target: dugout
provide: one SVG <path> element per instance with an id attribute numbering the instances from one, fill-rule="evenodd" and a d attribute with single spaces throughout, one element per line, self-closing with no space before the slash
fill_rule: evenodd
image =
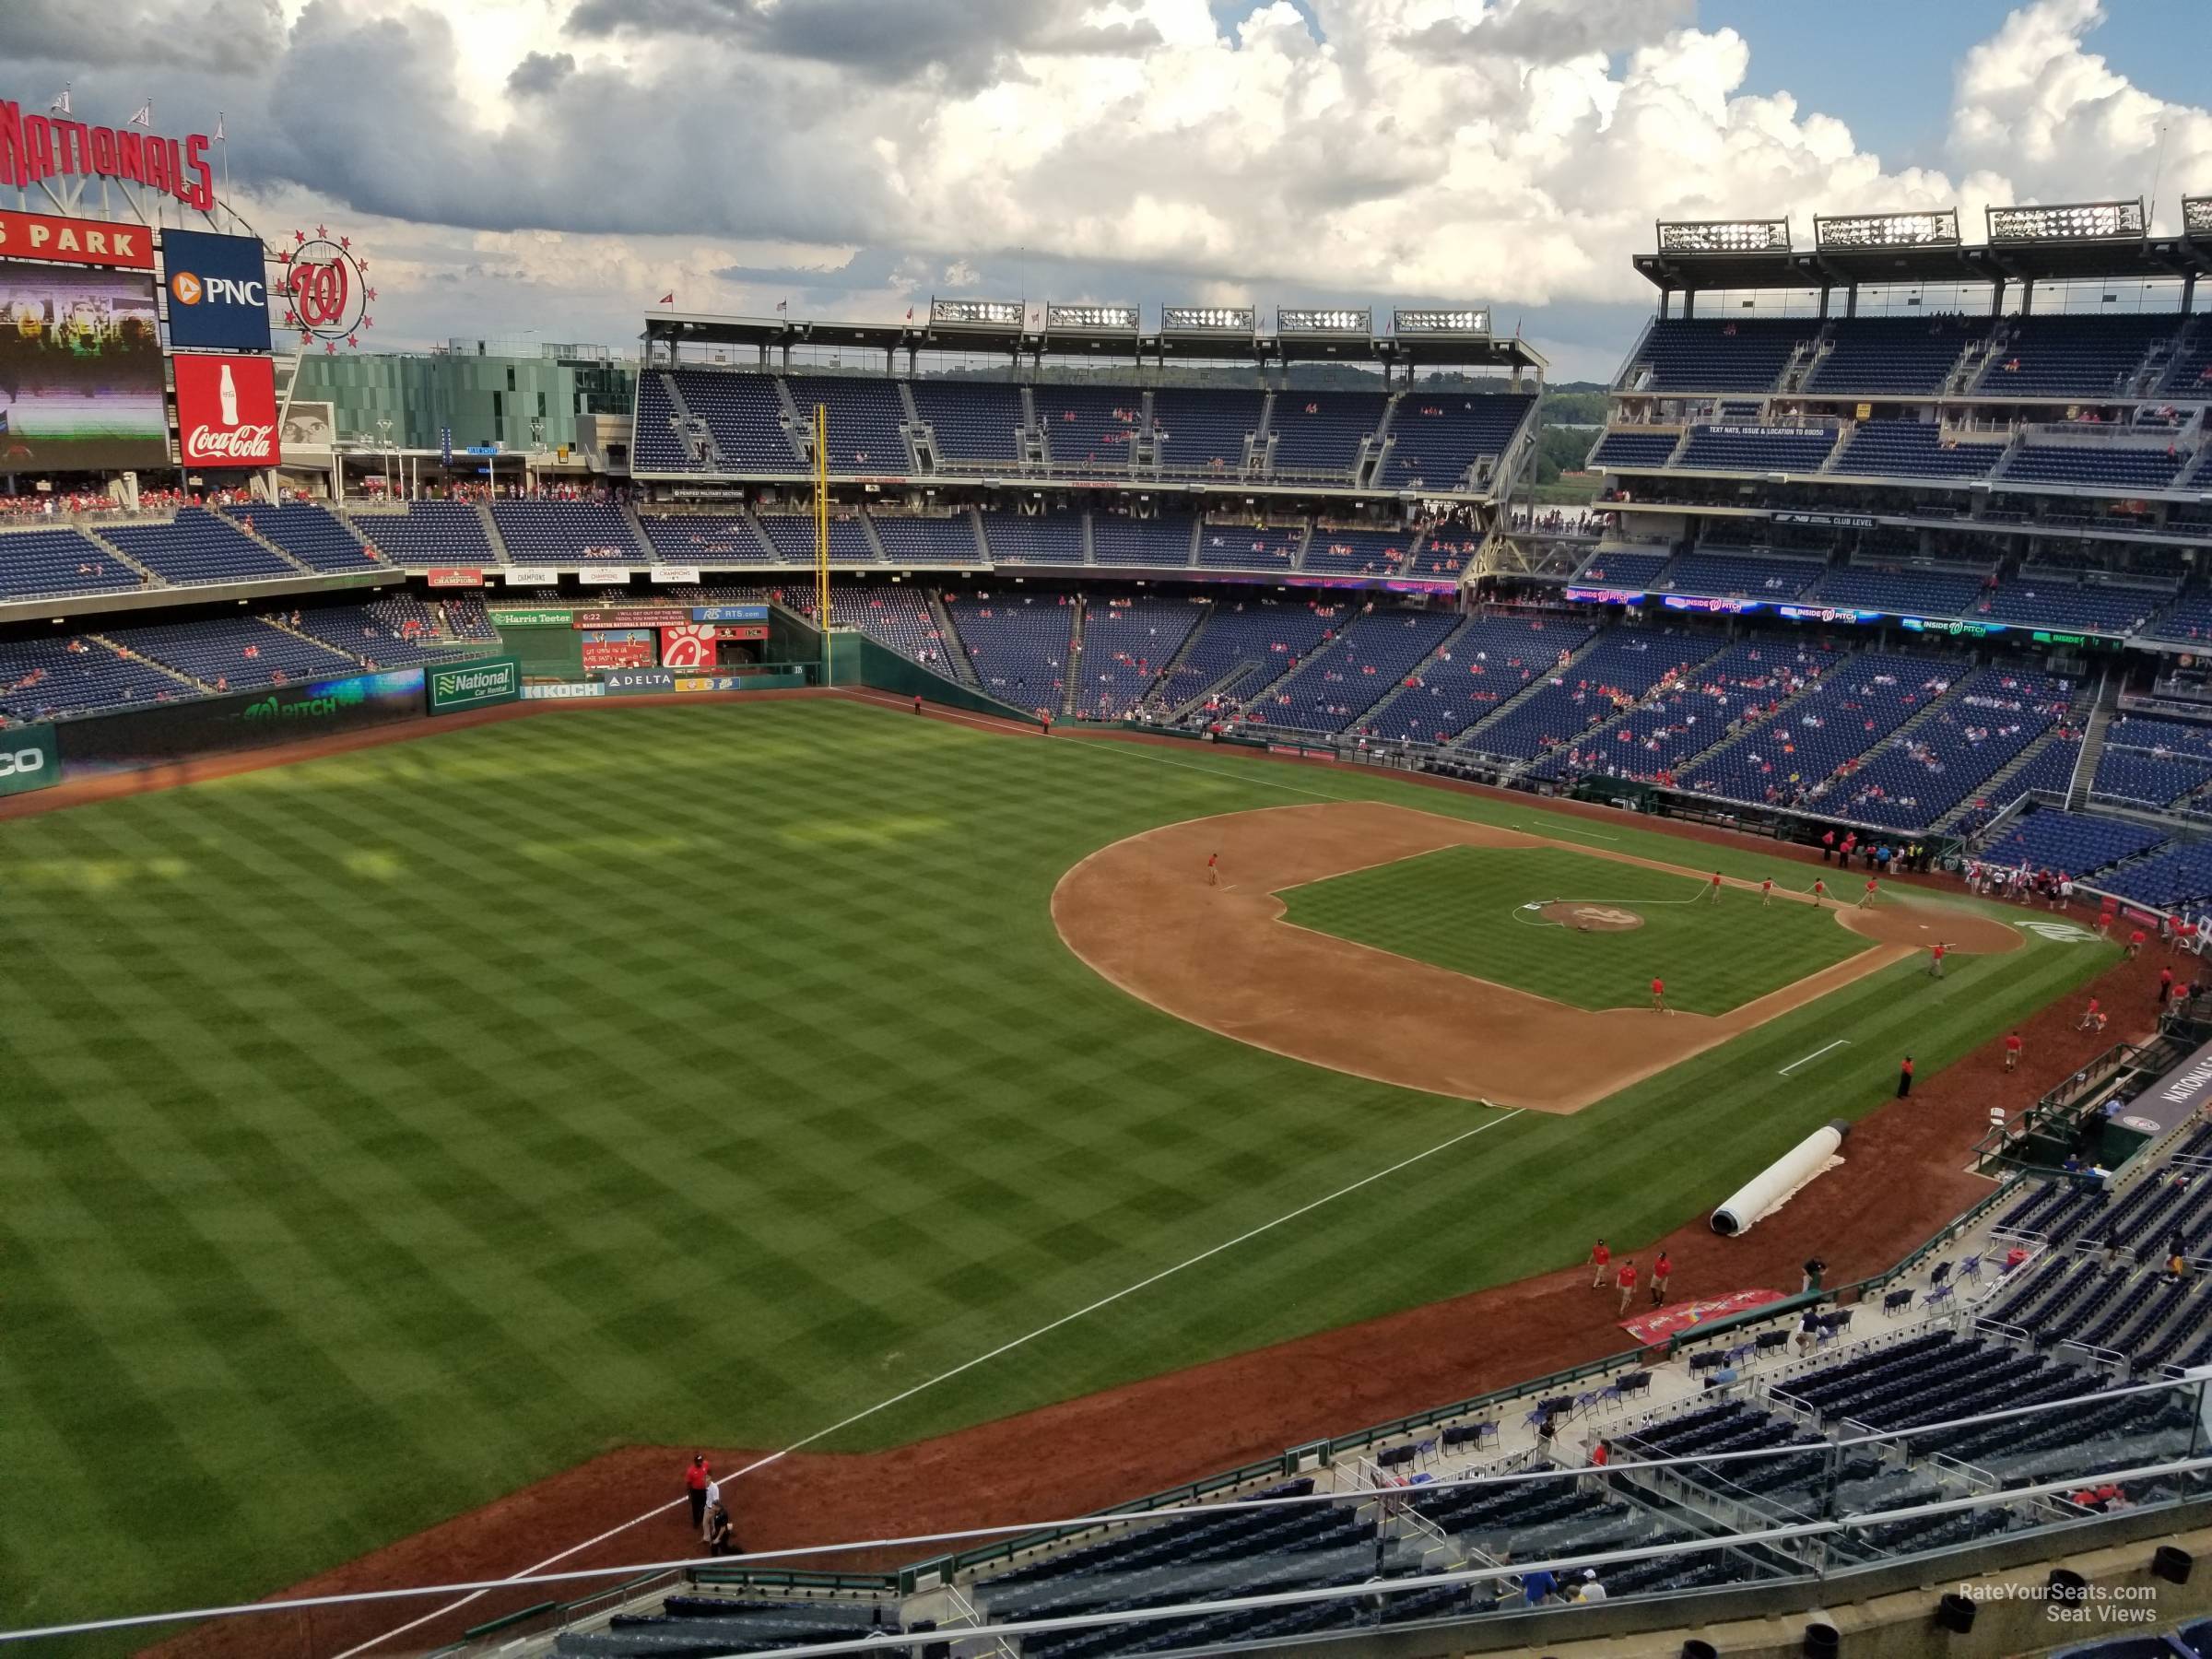
<path id="1" fill-rule="evenodd" d="M 2000 1180 L 2017 1172 L 2058 1180 L 2068 1176 L 2067 1160 L 2113 1172 L 2190 1121 L 2212 1092 L 2212 1041 L 2194 1048 L 2169 1034 L 2141 1045 L 2117 1044 L 2051 1090 L 2025 1112 L 1987 1133 L 1975 1147 L 1975 1171 Z"/>

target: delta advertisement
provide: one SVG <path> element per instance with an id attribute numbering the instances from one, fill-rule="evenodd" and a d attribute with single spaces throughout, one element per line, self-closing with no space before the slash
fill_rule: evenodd
<path id="1" fill-rule="evenodd" d="M 167 297 L 170 339 L 172 347 L 266 354 L 272 347 L 265 252 L 259 239 L 172 229 L 162 234 L 163 288 Z"/>
<path id="2" fill-rule="evenodd" d="M 219 468 L 275 467 L 280 460 L 273 359 L 262 356 L 182 356 L 173 358 L 180 443 L 183 465 Z"/>
<path id="3" fill-rule="evenodd" d="M 61 781 L 61 765 L 53 725 L 43 724 L 0 729 L 0 798 L 51 787 Z"/>
<path id="4" fill-rule="evenodd" d="M 0 260 L 0 472 L 159 469 L 170 464 L 170 453 L 155 295 L 151 276 L 124 271 L 80 269 Z"/>
<path id="5" fill-rule="evenodd" d="M 71 778 L 147 769 L 209 754 L 258 748 L 421 717 L 424 709 L 425 672 L 418 666 L 332 679 L 306 681 L 258 691 L 139 709 L 70 722 L 58 729 L 62 761 Z"/>

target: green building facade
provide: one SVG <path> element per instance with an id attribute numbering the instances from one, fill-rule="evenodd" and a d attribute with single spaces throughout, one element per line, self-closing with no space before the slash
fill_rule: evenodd
<path id="1" fill-rule="evenodd" d="M 296 401 L 331 403 L 339 442 L 436 450 L 449 427 L 455 448 L 498 443 L 513 452 L 578 446 L 578 418 L 594 414 L 629 416 L 638 368 L 605 347 L 547 343 L 535 348 L 507 342 L 456 339 L 441 348 L 422 352 L 303 357 L 292 395 Z M 380 429 L 379 420 L 391 421 L 389 434 Z"/>

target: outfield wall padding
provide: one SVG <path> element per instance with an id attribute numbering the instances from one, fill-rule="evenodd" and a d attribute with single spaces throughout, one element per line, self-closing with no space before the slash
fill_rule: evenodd
<path id="1" fill-rule="evenodd" d="M 910 698 L 918 694 L 926 701 L 1035 725 L 1039 724 L 1035 712 L 1021 710 L 946 678 L 856 631 L 838 629 L 831 632 L 831 685 L 848 688 L 862 687 Z"/>
<path id="2" fill-rule="evenodd" d="M 425 677 L 422 667 L 409 667 L 124 711 L 65 723 L 57 727 L 65 777 L 73 781 L 89 774 L 140 770 L 203 756 L 265 747 L 424 717 Z"/>

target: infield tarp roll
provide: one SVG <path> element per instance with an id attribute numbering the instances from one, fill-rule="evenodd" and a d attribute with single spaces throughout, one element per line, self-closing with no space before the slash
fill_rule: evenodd
<path id="1" fill-rule="evenodd" d="M 1711 1224 L 1714 1231 L 1729 1237 L 1747 1230 L 1797 1188 L 1820 1171 L 1842 1147 L 1844 1135 L 1841 1125 L 1830 1124 L 1815 1132 L 1753 1179 L 1712 1213 Z"/>

